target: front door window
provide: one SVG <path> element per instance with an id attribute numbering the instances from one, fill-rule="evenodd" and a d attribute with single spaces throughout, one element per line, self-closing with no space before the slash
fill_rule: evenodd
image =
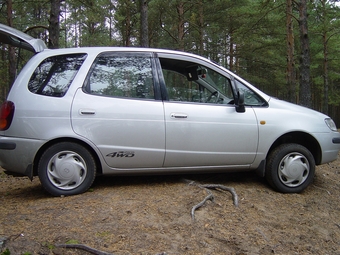
<path id="1" fill-rule="evenodd" d="M 201 103 L 218 104 L 233 104 L 234 100 L 233 99 L 234 97 L 232 92 L 231 81 L 226 77 L 208 67 L 200 65 L 196 63 L 192 63 L 179 60 L 169 59 L 160 59 L 164 78 L 167 89 L 169 101 Z"/>

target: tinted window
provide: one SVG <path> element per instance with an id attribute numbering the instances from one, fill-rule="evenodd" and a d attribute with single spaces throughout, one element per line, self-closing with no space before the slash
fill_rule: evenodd
<path id="1" fill-rule="evenodd" d="M 129 55 L 125 56 L 109 55 L 102 55 L 97 58 L 95 62 L 89 77 L 87 78 L 86 91 L 91 94 L 107 96 L 135 98 L 154 99 L 153 79 L 152 70 L 151 57 L 141 56 L 135 56 Z"/>
<path id="2" fill-rule="evenodd" d="M 186 76 L 176 72 L 164 69 L 163 68 L 163 73 L 165 81 L 167 86 L 168 96 L 170 101 L 196 102 L 206 102 L 209 92 L 202 86 L 194 81 L 189 81 Z"/>
<path id="3" fill-rule="evenodd" d="M 162 68 L 164 80 L 166 85 L 169 101 L 193 102 L 204 103 L 227 104 L 233 104 L 233 95 L 230 80 L 226 77 L 215 71 L 207 67 L 199 65 L 197 63 L 171 59 L 161 58 L 160 60 Z"/>
<path id="4" fill-rule="evenodd" d="M 74 54 L 70 55 L 66 55 L 56 56 L 50 57 L 44 60 L 36 69 L 31 77 L 28 85 L 28 89 L 33 93 L 47 96 L 60 97 L 64 96 L 78 71 L 86 57 L 86 54 Z"/>

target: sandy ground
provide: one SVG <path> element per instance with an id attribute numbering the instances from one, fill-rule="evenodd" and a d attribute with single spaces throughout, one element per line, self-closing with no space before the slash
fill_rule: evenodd
<path id="1" fill-rule="evenodd" d="M 117 255 L 130 254 L 150 255 L 163 254 L 324 254 L 340 254 L 340 160 L 317 168 L 314 183 L 301 194 L 283 194 L 273 191 L 262 178 L 257 177 L 254 173 L 218 174 L 132 177 L 98 177 L 90 191 L 80 195 L 68 197 L 52 197 L 43 190 L 37 177 L 31 182 L 26 178 L 9 177 L 0 170 L 0 255 L 26 254 L 91 254 L 77 248 L 60 248 L 57 244 L 83 244 L 101 251 Z M 195 211 L 195 221 L 191 217 L 191 209 L 208 195 L 204 189 L 185 183 L 182 178 L 194 180 L 199 183 L 216 183 L 234 188 L 238 196 L 239 206 L 234 206 L 231 193 L 212 190 L 215 200 L 209 201 L 202 207 Z"/>

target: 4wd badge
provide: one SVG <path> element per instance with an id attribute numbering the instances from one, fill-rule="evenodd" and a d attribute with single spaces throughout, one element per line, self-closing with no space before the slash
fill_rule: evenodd
<path id="1" fill-rule="evenodd" d="M 113 157 L 121 158 L 123 157 L 130 158 L 135 156 L 135 152 L 131 151 L 120 151 L 118 152 L 113 152 L 106 155 L 108 157 L 110 157 L 115 158 Z"/>

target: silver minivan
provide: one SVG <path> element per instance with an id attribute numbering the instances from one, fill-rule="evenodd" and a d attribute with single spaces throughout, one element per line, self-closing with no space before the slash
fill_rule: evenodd
<path id="1" fill-rule="evenodd" d="M 321 113 L 270 97 L 233 73 L 203 57 L 187 53 L 169 50 L 145 48 L 99 47 L 56 49 L 47 49 L 44 43 L 10 27 L 0 24 L 0 41 L 35 53 L 18 75 L 1 109 L 0 118 L 0 165 L 10 174 L 32 177 L 38 176 L 44 188 L 54 196 L 79 194 L 89 189 L 97 175 L 110 174 L 116 175 L 127 174 L 132 175 L 158 173 L 189 173 L 227 171 L 255 171 L 266 179 L 275 190 L 286 193 L 301 192 L 313 181 L 315 166 L 336 160 L 340 147 L 340 135 L 332 119 Z"/>

